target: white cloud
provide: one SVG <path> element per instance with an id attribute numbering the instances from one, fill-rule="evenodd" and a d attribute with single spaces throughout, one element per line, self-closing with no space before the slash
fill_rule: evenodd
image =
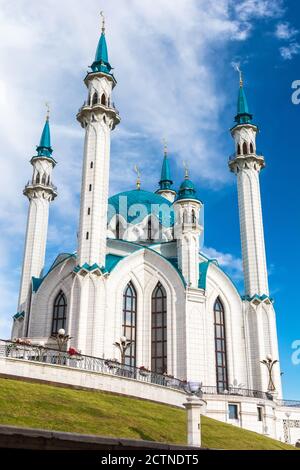
<path id="1" fill-rule="evenodd" d="M 236 3 L 236 0 L 231 0 L 239 20 L 246 21 L 256 18 L 272 18 L 277 17 L 282 15 L 283 11 L 283 0 L 242 0 Z"/>
<path id="2" fill-rule="evenodd" d="M 238 258 L 229 253 L 223 253 L 213 248 L 209 247 L 204 247 L 203 252 L 208 258 L 217 260 L 219 264 L 234 280 L 239 281 L 243 280 L 243 273 L 242 262 L 241 258 Z"/>
<path id="3" fill-rule="evenodd" d="M 292 43 L 287 46 L 284 46 L 279 49 L 281 55 L 284 60 L 289 60 L 293 59 L 294 56 L 299 54 L 300 52 L 300 44 L 296 42 Z"/>
<path id="4" fill-rule="evenodd" d="M 290 39 L 296 35 L 297 33 L 298 35 L 298 30 L 297 30 L 291 26 L 288 22 L 281 22 L 276 25 L 275 34 L 275 35 L 278 39 L 282 39 L 285 40 Z"/>

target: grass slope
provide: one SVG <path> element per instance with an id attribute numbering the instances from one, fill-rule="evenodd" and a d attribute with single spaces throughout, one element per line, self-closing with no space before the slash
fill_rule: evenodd
<path id="1" fill-rule="evenodd" d="M 140 400 L 133 398 L 98 392 L 71 389 L 6 379 L 0 379 L 0 424 L 37 428 L 60 431 L 149 440 L 181 444 L 186 443 L 186 416 L 185 411 L 173 407 Z M 272 450 L 295 449 L 290 446 L 249 431 L 248 431 L 204 417 L 202 417 L 202 443 L 204 447 L 227 449 L 267 449 Z"/>

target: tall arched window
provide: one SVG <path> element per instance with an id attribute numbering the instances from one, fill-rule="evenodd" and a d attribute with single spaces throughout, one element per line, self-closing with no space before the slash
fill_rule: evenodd
<path id="1" fill-rule="evenodd" d="M 253 145 L 251 141 L 250 146 L 250 152 L 251 154 L 254 153 Z"/>
<path id="2" fill-rule="evenodd" d="M 67 313 L 67 301 L 65 296 L 63 292 L 61 290 L 56 297 L 54 303 L 53 310 L 53 314 L 52 325 L 51 334 L 57 334 L 59 330 L 61 328 L 65 329 L 66 325 Z"/>
<path id="3" fill-rule="evenodd" d="M 123 334 L 128 340 L 132 341 L 131 346 L 126 350 L 125 357 L 125 365 L 136 366 L 136 327 L 137 305 L 137 294 L 132 282 L 129 282 L 124 291 L 123 298 L 123 326 L 122 324 Z"/>
<path id="4" fill-rule="evenodd" d="M 42 184 L 45 185 L 46 183 L 46 174 L 44 173 L 42 177 Z"/>
<path id="5" fill-rule="evenodd" d="M 149 217 L 147 228 L 147 239 L 151 241 L 152 239 L 153 241 L 152 225 L 151 217 L 150 219 Z"/>
<path id="6" fill-rule="evenodd" d="M 98 94 L 99 93 L 95 92 L 92 99 L 92 105 L 94 105 L 98 103 Z"/>
<path id="7" fill-rule="evenodd" d="M 120 224 L 119 219 L 117 219 L 116 226 L 116 239 L 120 239 L 121 238 L 120 234 L 121 236 L 120 231 Z"/>
<path id="8" fill-rule="evenodd" d="M 243 144 L 243 153 L 245 156 L 248 152 L 247 145 L 245 141 Z"/>
<path id="9" fill-rule="evenodd" d="M 39 184 L 40 182 L 40 173 L 37 173 L 36 180 L 36 184 Z"/>
<path id="10" fill-rule="evenodd" d="M 167 302 L 166 291 L 159 281 L 153 292 L 152 297 L 152 323 L 151 330 L 152 328 L 151 343 L 151 371 L 161 374 L 167 371 Z"/>
<path id="11" fill-rule="evenodd" d="M 222 393 L 224 390 L 228 390 L 228 377 L 227 368 L 226 345 L 225 322 L 224 312 L 224 308 L 219 298 L 218 297 L 214 305 L 214 318 L 215 340 L 216 371 L 216 377 L 217 389 L 218 393 Z"/>
<path id="12" fill-rule="evenodd" d="M 105 106 L 106 106 L 106 97 L 104 93 L 103 93 L 101 97 L 101 104 Z"/>
<path id="13" fill-rule="evenodd" d="M 237 154 L 240 155 L 241 153 L 241 148 L 239 143 L 237 146 Z"/>

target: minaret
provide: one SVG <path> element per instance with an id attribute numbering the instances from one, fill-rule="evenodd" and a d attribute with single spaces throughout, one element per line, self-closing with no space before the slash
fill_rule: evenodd
<path id="1" fill-rule="evenodd" d="M 237 110 L 237 114 L 235 118 L 236 124 L 231 130 L 231 134 L 235 142 L 235 153 L 229 160 L 229 169 L 236 174 L 237 178 L 239 212 L 242 252 L 245 288 L 245 294 L 250 297 L 256 295 L 260 296 L 269 294 L 263 224 L 261 202 L 259 176 L 260 172 L 265 166 L 264 157 L 256 152 L 256 136 L 258 132 L 258 127 L 252 123 L 252 116 L 249 110 L 246 97 L 244 90 L 242 76 L 240 72 L 240 83 Z"/>
<path id="2" fill-rule="evenodd" d="M 172 189 L 173 182 L 171 178 L 170 164 L 169 163 L 167 146 L 165 142 L 164 144 L 164 156 L 161 173 L 161 179 L 159 183 L 159 189 L 155 193 L 159 194 L 167 199 L 171 202 L 173 202 L 175 198 L 177 192 Z"/>
<path id="3" fill-rule="evenodd" d="M 57 162 L 53 159 L 50 139 L 49 110 L 48 110 L 45 124 L 37 151 L 37 155 L 31 159 L 33 170 L 32 180 L 26 186 L 23 193 L 29 200 L 29 207 L 26 234 L 24 256 L 21 281 L 19 297 L 19 312 L 23 311 L 26 307 L 26 303 L 31 283 L 32 277 L 41 277 L 44 266 L 48 226 L 49 204 L 57 196 L 56 187 L 52 185 L 52 171 Z"/>
<path id="4" fill-rule="evenodd" d="M 177 246 L 178 266 L 182 273 L 188 287 L 198 288 L 199 274 L 199 253 L 200 243 L 199 238 L 203 228 L 200 222 L 200 211 L 202 207 L 202 203 L 197 197 L 195 186 L 189 178 L 188 170 L 186 169 L 185 174 L 185 178 L 178 191 L 178 195 L 174 203 L 175 219 L 175 238 L 177 241 Z"/>
<path id="5" fill-rule="evenodd" d="M 78 113 L 77 118 L 85 130 L 85 138 L 81 193 L 79 230 L 78 239 L 78 263 L 80 267 L 84 265 L 101 267 L 105 265 L 107 228 L 107 214 L 109 179 L 110 147 L 111 132 L 120 121 L 119 115 L 112 102 L 112 91 L 116 84 L 116 80 L 111 72 L 112 68 L 109 63 L 105 32 L 105 26 L 103 17 L 102 31 L 99 41 L 94 62 L 91 67 L 92 71 L 88 73 L 84 81 L 88 89 L 88 95 L 87 100 Z"/>

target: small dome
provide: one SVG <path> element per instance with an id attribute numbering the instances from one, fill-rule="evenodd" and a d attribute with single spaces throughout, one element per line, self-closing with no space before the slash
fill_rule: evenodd
<path id="1" fill-rule="evenodd" d="M 110 222 L 114 215 L 119 215 L 125 219 L 128 223 L 135 224 L 142 222 L 147 215 L 152 215 L 158 218 L 161 225 L 165 227 L 170 227 L 174 225 L 174 211 L 171 202 L 165 198 L 157 194 L 147 191 L 137 189 L 119 193 L 109 198 L 108 203 L 108 223 Z"/>
<path id="2" fill-rule="evenodd" d="M 180 186 L 176 200 L 188 199 L 199 200 L 197 196 L 197 194 L 194 183 L 190 180 L 190 179 L 186 178 L 185 179 Z"/>

